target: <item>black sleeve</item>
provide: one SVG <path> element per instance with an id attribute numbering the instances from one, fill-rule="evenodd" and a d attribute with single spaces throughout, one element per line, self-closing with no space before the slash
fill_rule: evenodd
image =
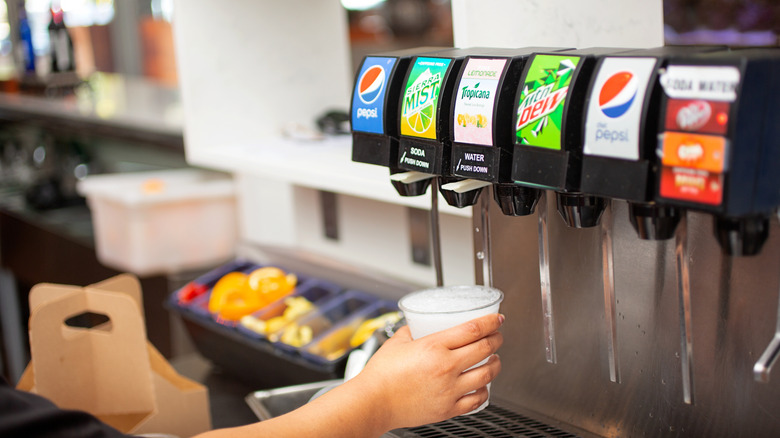
<path id="1" fill-rule="evenodd" d="M 17 390 L 11 387 L 4 378 L 0 375 L 0 437 L 7 438 L 15 437 L 34 438 L 42 437 L 73 438 L 92 438 L 125 437 L 122 433 L 104 423 L 86 412 L 60 409 L 50 401 L 38 395 Z"/>

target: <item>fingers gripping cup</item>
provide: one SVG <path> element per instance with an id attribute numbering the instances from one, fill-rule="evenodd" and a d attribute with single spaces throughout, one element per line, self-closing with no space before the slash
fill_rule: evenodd
<path id="1" fill-rule="evenodd" d="M 504 294 L 500 290 L 484 286 L 453 286 L 428 289 L 411 293 L 399 299 L 399 307 L 403 312 L 414 340 L 430 334 L 450 328 L 471 320 L 485 315 L 497 313 Z M 478 408 L 465 415 L 477 413 L 489 405 L 489 399 Z M 478 367 L 486 363 L 489 358 L 487 357 L 469 369 Z M 490 391 L 490 383 L 487 390 Z"/>

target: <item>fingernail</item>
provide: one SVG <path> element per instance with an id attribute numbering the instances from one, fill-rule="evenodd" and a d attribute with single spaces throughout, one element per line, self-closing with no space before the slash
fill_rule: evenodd
<path id="1" fill-rule="evenodd" d="M 503 324 L 505 320 L 505 316 L 503 314 L 499 314 L 498 317 L 500 325 L 501 324 Z"/>

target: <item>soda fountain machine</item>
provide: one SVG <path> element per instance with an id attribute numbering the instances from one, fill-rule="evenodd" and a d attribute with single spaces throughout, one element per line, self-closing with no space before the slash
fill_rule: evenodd
<path id="1" fill-rule="evenodd" d="M 490 268 L 475 254 L 476 281 L 491 284 L 505 292 L 502 358 L 504 369 L 493 384 L 491 407 L 476 416 L 399 432 L 395 436 L 513 436 L 537 423 L 540 436 L 776 436 L 780 431 L 780 382 L 768 378 L 780 350 L 780 302 L 778 298 L 780 239 L 775 218 L 780 200 L 779 83 L 771 80 L 780 70 L 779 51 L 667 47 L 647 50 L 591 49 L 558 52 L 533 48 L 530 55 L 470 54 L 461 59 L 458 79 L 436 109 L 449 108 L 450 133 L 426 139 L 400 132 L 398 159 L 409 158 L 412 146 L 425 152 L 429 171 L 398 165 L 399 169 L 446 177 L 448 185 L 476 200 L 483 184 L 491 190 L 501 209 L 480 208 L 473 216 L 475 247 L 489 248 Z M 510 169 L 508 180 L 501 124 L 506 124 L 505 94 L 513 95 L 508 79 L 512 60 L 491 69 L 479 61 L 512 58 L 525 57 L 509 112 Z M 492 147 L 457 129 L 461 127 L 493 124 Z M 480 89 L 494 96 L 489 105 L 467 107 L 457 96 L 477 98 Z M 513 185 L 531 195 L 508 203 L 499 186 Z M 498 83 L 478 81 L 477 71 L 494 71 L 502 69 Z M 547 221 L 548 209 L 557 209 L 565 221 Z M 555 205 L 544 200 L 551 189 L 558 195 Z M 533 204 L 522 203 L 539 193 L 535 216 Z M 425 150 L 451 150 L 439 158 Z M 555 294 L 550 293 L 550 277 L 555 279 Z M 491 121 L 479 118 L 477 114 L 493 114 Z M 479 230 L 489 224 L 490 234 Z"/>

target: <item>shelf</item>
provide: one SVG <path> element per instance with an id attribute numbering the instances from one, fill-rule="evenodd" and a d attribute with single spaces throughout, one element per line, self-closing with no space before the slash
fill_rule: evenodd
<path id="1" fill-rule="evenodd" d="M 38 122 L 47 128 L 82 132 L 90 134 L 137 140 L 173 147 L 180 150 L 184 147 L 182 135 L 184 121 L 178 89 L 159 85 L 144 79 L 104 73 L 94 75 L 75 89 L 74 93 L 66 96 L 52 97 L 14 93 L 0 93 L 0 119 L 12 121 Z"/>
<path id="2" fill-rule="evenodd" d="M 209 148 L 208 150 L 187 149 L 187 161 L 192 164 L 230 172 L 243 173 L 286 182 L 297 185 L 395 204 L 430 210 L 430 192 L 418 197 L 401 197 L 390 183 L 388 168 L 351 161 L 351 136 L 336 136 L 320 141 L 310 141 L 279 138 L 266 140 L 261 143 L 249 145 L 233 145 Z M 439 212 L 464 217 L 471 217 L 472 208 L 459 209 L 449 206 L 439 194 Z"/>

